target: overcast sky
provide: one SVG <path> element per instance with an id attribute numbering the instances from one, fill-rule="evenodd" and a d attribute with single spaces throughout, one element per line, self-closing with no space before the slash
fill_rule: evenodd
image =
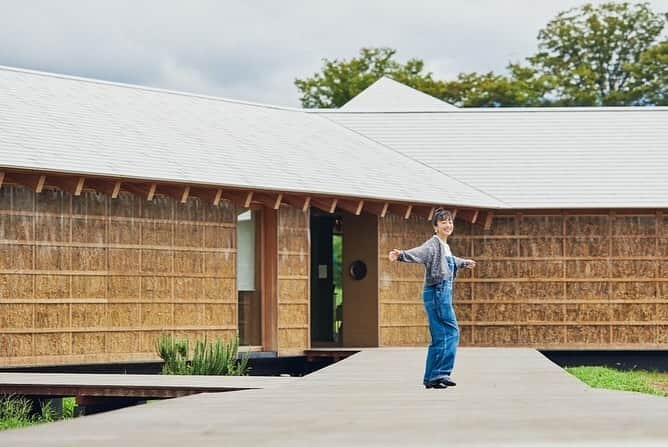
<path id="1" fill-rule="evenodd" d="M 309 76 L 320 70 L 322 59 L 349 59 L 365 46 L 388 46 L 398 50 L 397 59 L 421 58 L 437 79 L 451 79 L 463 71 L 503 71 L 509 61 L 518 62 L 535 51 L 537 31 L 559 12 L 586 2 L 573 0 L 436 0 L 432 1 L 296 0 L 237 1 L 189 0 L 86 0 L 0 0 L 0 65 L 32 69 L 211 95 L 270 104 L 299 107 L 299 93 L 293 83 L 295 78 Z M 650 1 L 654 11 L 668 11 L 668 0 Z"/>

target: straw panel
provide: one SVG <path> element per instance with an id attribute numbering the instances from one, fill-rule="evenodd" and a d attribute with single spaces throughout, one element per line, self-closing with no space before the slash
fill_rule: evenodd
<path id="1" fill-rule="evenodd" d="M 623 348 L 644 349 L 668 347 L 668 218 L 661 213 L 603 212 L 510 213 L 495 216 L 490 230 L 457 220 L 449 244 L 455 256 L 476 258 L 478 265 L 473 272 L 463 271 L 455 285 L 454 303 L 461 331 L 459 344 L 482 346 L 527 346 L 541 348 Z M 380 273 L 381 345 L 423 345 L 427 342 L 419 332 L 427 327 L 424 312 L 415 311 L 421 306 L 423 266 L 388 262 L 386 253 L 393 248 L 407 249 L 422 244 L 431 234 L 430 224 L 424 219 L 404 220 L 394 215 L 379 220 L 380 235 L 379 265 Z"/>
<path id="2" fill-rule="evenodd" d="M 277 323 L 278 335 L 278 350 L 282 353 L 290 353 L 302 351 L 310 346 L 309 324 L 310 318 L 310 297 L 309 278 L 310 274 L 309 237 L 309 214 L 295 208 L 282 206 L 278 212 L 278 282 L 277 286 L 278 302 L 278 319 Z"/>
<path id="3" fill-rule="evenodd" d="M 183 204 L 159 194 L 150 202 L 125 192 L 116 199 L 87 190 L 77 197 L 48 186 L 41 194 L 19 186 L 6 184 L 0 188 L 0 365 L 32 365 L 114 361 L 155 360 L 155 339 L 162 333 L 195 335 L 222 334 L 228 339 L 235 335 L 237 327 L 235 220 L 233 204 L 225 201 L 217 208 L 194 197 Z"/>

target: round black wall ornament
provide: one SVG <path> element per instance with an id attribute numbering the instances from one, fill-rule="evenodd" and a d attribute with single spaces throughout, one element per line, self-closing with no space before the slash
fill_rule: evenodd
<path id="1" fill-rule="evenodd" d="M 356 260 L 350 264 L 349 270 L 349 274 L 352 279 L 356 280 L 360 280 L 366 277 L 367 271 L 367 267 L 364 262 L 360 260 Z"/>

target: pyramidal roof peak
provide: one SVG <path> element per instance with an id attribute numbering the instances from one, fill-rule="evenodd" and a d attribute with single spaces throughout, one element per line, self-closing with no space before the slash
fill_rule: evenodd
<path id="1" fill-rule="evenodd" d="M 459 109 L 456 106 L 452 105 L 394 80 L 388 77 L 383 76 L 345 104 L 339 109 L 340 111 L 353 112 L 420 112 L 443 111 L 454 111 Z"/>

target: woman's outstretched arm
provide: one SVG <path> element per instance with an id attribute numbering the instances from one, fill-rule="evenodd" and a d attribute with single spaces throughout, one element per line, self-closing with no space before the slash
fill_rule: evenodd
<path id="1" fill-rule="evenodd" d="M 426 264 L 429 256 L 429 245 L 431 241 L 430 239 L 420 246 L 408 250 L 404 250 L 394 249 L 390 251 L 389 256 L 390 261 L 399 261 L 404 262 Z"/>

